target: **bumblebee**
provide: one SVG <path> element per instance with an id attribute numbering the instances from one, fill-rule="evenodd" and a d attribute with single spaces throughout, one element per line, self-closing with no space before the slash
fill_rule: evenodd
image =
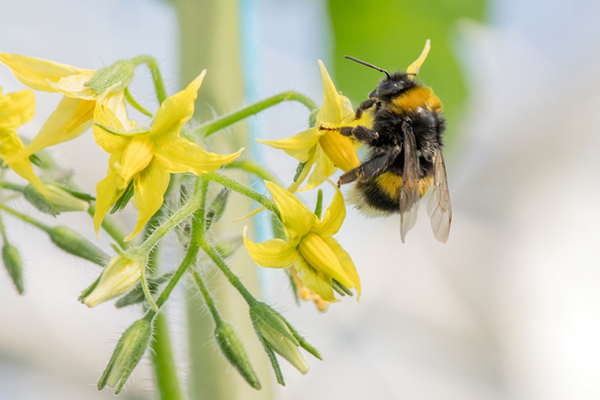
<path id="1" fill-rule="evenodd" d="M 342 135 L 352 137 L 368 147 L 367 159 L 359 166 L 341 175 L 338 186 L 355 182 L 351 197 L 357 209 L 373 214 L 401 213 L 400 234 L 403 243 L 407 232 L 415 225 L 420 200 L 432 187 L 432 195 L 428 204 L 428 212 L 435 238 L 443 244 L 448 238 L 452 216 L 445 165 L 442 150 L 446 123 L 442 111 L 442 104 L 430 88 L 414 80 L 429 50 L 428 40 L 422 54 L 405 72 L 389 73 L 381 68 L 349 56 L 346 58 L 382 72 L 386 75 L 369 95 L 369 99 L 361 103 L 357 109 L 355 117 L 359 119 L 365 111 L 373 114 L 373 129 L 362 126 L 336 128 Z"/>

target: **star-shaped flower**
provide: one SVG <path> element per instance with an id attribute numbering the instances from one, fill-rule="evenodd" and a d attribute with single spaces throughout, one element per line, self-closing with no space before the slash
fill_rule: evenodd
<path id="1" fill-rule="evenodd" d="M 26 149 L 7 161 L 8 165 L 23 159 L 47 147 L 74 139 L 91 127 L 97 100 L 101 98 L 104 105 L 112 109 L 114 113 L 126 119 L 127 113 L 124 98 L 124 89 L 129 82 L 117 82 L 111 87 L 102 92 L 96 92 L 88 85 L 98 71 L 77 68 L 69 65 L 54 62 L 47 60 L 0 52 L 0 62 L 9 67 L 13 73 L 22 83 L 35 90 L 49 92 L 58 92 L 64 95 L 56 110 L 52 113 L 39 132 Z"/>
<path id="2" fill-rule="evenodd" d="M 163 203 L 163 197 L 169 183 L 171 173 L 182 173 L 189 172 L 198 175 L 212 172 L 237 158 L 243 149 L 234 154 L 222 155 L 206 152 L 203 148 L 180 136 L 180 131 L 193 114 L 195 100 L 206 71 L 203 71 L 186 89 L 166 99 L 157 112 L 152 127 L 135 129 L 127 133 L 127 124 L 135 126 L 116 114 L 104 102 L 97 109 L 94 118 L 100 126 L 108 127 L 113 133 L 107 131 L 99 126 L 94 127 L 94 134 L 97 144 L 110 155 L 107 177 L 97 184 L 97 197 L 94 224 L 97 232 L 105 215 L 122 195 L 133 180 L 134 201 L 138 209 L 138 220 L 133 233 L 126 240 L 130 239 L 138 234 Z"/>
<path id="3" fill-rule="evenodd" d="M 35 98 L 33 92 L 29 90 L 25 90 L 4 95 L 0 87 L 0 156 L 5 160 L 9 159 L 22 152 L 25 147 L 23 143 L 17 134 L 15 129 L 28 122 L 33 118 L 35 111 Z M 17 174 L 26 179 L 37 189 L 42 193 L 46 195 L 49 193 L 34 172 L 29 158 L 25 158 L 11 164 L 10 166 Z"/>
<path id="4" fill-rule="evenodd" d="M 355 112 L 349 99 L 338 93 L 323 63 L 319 61 L 324 91 L 324 102 L 316 117 L 316 126 L 288 138 L 277 140 L 263 140 L 257 139 L 259 142 L 284 151 L 302 163 L 306 163 L 304 170 L 308 171 L 312 165 L 316 164 L 305 189 L 309 189 L 319 186 L 325 179 L 333 174 L 339 168 L 346 172 L 360 165 L 356 150 L 357 143 L 335 131 L 321 130 L 320 127 L 333 128 L 344 126 L 354 126 L 359 125 L 370 126 L 372 119 L 371 113 L 364 113 L 360 120 L 355 120 Z M 302 182 L 302 178 L 297 180 L 290 189 L 294 191 Z"/>
<path id="5" fill-rule="evenodd" d="M 265 182 L 280 212 L 283 227 L 288 239 L 271 239 L 259 244 L 251 241 L 244 236 L 244 243 L 250 255 L 259 266 L 270 268 L 286 268 L 292 266 L 296 269 L 297 275 L 304 285 L 317 294 L 324 300 L 330 302 L 337 301 L 333 295 L 332 278 L 348 288 L 356 288 L 360 296 L 360 280 L 355 267 L 349 255 L 332 236 L 341 228 L 346 213 L 343 198 L 338 189 L 322 220 L 312 212 L 293 194 L 271 182 Z"/>

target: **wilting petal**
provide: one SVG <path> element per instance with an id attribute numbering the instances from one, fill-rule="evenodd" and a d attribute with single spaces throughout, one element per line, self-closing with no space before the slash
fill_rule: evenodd
<path id="1" fill-rule="evenodd" d="M 155 143 L 147 136 L 133 136 L 130 140 L 124 150 L 120 165 L 117 169 L 119 173 L 125 182 L 129 182 L 136 175 L 142 172 L 153 161 L 155 150 Z"/>
<path id="2" fill-rule="evenodd" d="M 33 92 L 29 90 L 22 90 L 22 91 L 10 93 L 4 96 L 3 97 L 0 91 L 0 129 L 13 130 L 30 121 L 33 117 L 35 113 L 35 98 Z"/>
<path id="3" fill-rule="evenodd" d="M 334 297 L 331 277 L 326 276 L 309 265 L 303 257 L 298 253 L 294 264 L 298 277 L 306 287 L 318 295 L 324 300 L 330 302 L 337 302 L 338 300 Z"/>
<path id="4" fill-rule="evenodd" d="M 307 162 L 311 154 L 311 151 L 318 142 L 320 138 L 326 131 L 320 131 L 316 128 L 311 128 L 287 138 L 276 140 L 267 140 L 255 139 L 260 143 L 270 146 L 274 148 L 284 150 L 289 155 L 301 162 Z"/>
<path id="5" fill-rule="evenodd" d="M 307 184 L 302 190 L 304 191 L 312 189 L 322 184 L 326 179 L 337 171 L 337 167 L 333 163 L 327 156 L 319 144 L 316 149 L 313 159 L 316 164 L 315 168 L 310 176 Z"/>
<path id="6" fill-rule="evenodd" d="M 250 255 L 257 264 L 263 267 L 270 268 L 285 268 L 291 266 L 295 260 L 296 246 L 282 239 L 274 239 L 268 240 L 262 243 L 255 243 L 251 241 L 246 237 L 244 231 L 244 243 L 247 250 Z"/>
<path id="7" fill-rule="evenodd" d="M 322 236 L 331 236 L 338 232 L 341 227 L 346 215 L 346 211 L 343 197 L 339 189 L 334 185 L 336 192 L 331 203 L 330 203 L 320 224 L 316 227 L 315 232 Z"/>
<path id="8" fill-rule="evenodd" d="M 353 283 L 358 295 L 358 299 L 360 298 L 361 288 L 360 279 L 355 266 L 350 256 L 333 237 L 321 237 L 325 242 L 333 251 L 336 255 L 345 273 L 350 279 Z"/>
<path id="9" fill-rule="evenodd" d="M 159 166 L 157 162 L 152 162 L 148 167 L 135 177 L 134 182 L 134 202 L 138 209 L 138 220 L 132 234 L 125 239 L 126 241 L 131 239 L 139 233 L 150 219 L 159 209 L 162 205 L 164 200 L 164 193 L 166 192 L 170 178 L 170 174 Z"/>
<path id="10" fill-rule="evenodd" d="M 95 71 L 77 68 L 67 65 L 46 60 L 13 54 L 9 54 L 0 52 L 0 61 L 9 67 L 17 78 L 26 85 L 36 90 L 43 91 L 54 92 L 58 91 L 48 82 L 56 83 L 62 78 L 75 75 L 84 75 L 90 78 L 95 74 Z"/>
<path id="11" fill-rule="evenodd" d="M 96 186 L 96 208 L 94 216 L 94 225 L 97 234 L 102 221 L 105 216 L 119 198 L 121 197 L 125 190 L 125 188 L 121 189 L 122 184 L 122 180 L 114 167 L 122 157 L 121 153 L 115 153 L 110 155 L 107 177 L 100 181 Z"/>
<path id="12" fill-rule="evenodd" d="M 9 165 L 14 162 L 31 155 L 47 147 L 71 140 L 79 136 L 91 127 L 95 102 L 71 98 L 67 97 L 63 97 L 57 108 L 51 115 L 42 127 L 40 131 L 24 151 L 17 156 L 7 161 Z"/>
<path id="13" fill-rule="evenodd" d="M 155 157 L 160 164 L 167 170 L 172 173 L 181 173 L 190 172 L 199 175 L 212 172 L 236 159 L 241 153 L 243 149 L 235 153 L 227 155 L 223 155 L 207 152 L 201 147 L 184 138 L 179 137 L 174 139 L 169 143 L 165 143 L 159 147 L 157 145 Z"/>
<path id="14" fill-rule="evenodd" d="M 295 244 L 303 236 L 309 232 L 319 221 L 317 217 L 310 211 L 306 207 L 296 196 L 286 190 L 271 182 L 265 181 L 266 188 L 270 191 L 277 206 L 280 212 L 283 226 L 289 241 Z"/>
<path id="15" fill-rule="evenodd" d="M 150 134 L 159 147 L 165 144 L 176 138 L 187 121 L 192 117 L 194 110 L 194 103 L 197 97 L 197 94 L 207 70 L 205 70 L 182 91 L 166 99 L 162 104 L 155 117 L 155 121 Z"/>
<path id="16" fill-rule="evenodd" d="M 309 233 L 301 239 L 298 246 L 298 250 L 304 258 L 312 267 L 326 275 L 336 280 L 348 288 L 352 288 L 354 285 L 341 266 L 339 261 L 335 253 L 319 235 L 313 233 Z"/>
<path id="17" fill-rule="evenodd" d="M 25 147 L 15 131 L 0 129 L 0 156 L 5 159 L 21 152 Z M 11 167 L 16 173 L 30 182 L 38 190 L 46 196 L 48 193 L 45 187 L 40 180 L 34 173 L 30 160 L 27 158 L 11 164 Z"/>
<path id="18" fill-rule="evenodd" d="M 49 82 L 49 85 L 61 93 L 69 97 L 92 101 L 96 99 L 94 91 L 85 84 L 92 78 L 94 74 L 88 75 L 79 75 L 74 75 L 62 78 L 57 83 Z"/>

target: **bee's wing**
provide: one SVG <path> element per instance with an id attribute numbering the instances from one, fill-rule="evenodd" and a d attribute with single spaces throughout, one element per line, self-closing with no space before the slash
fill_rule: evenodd
<path id="1" fill-rule="evenodd" d="M 449 194 L 445 165 L 441 148 L 436 151 L 434 162 L 434 178 L 432 191 L 432 195 L 427 206 L 429 216 L 431 220 L 432 229 L 435 237 L 439 242 L 444 243 L 447 241 L 449 234 L 452 217 L 452 213 Z"/>
<path id="2" fill-rule="evenodd" d="M 404 132 L 404 167 L 402 184 L 401 188 L 399 206 L 401 219 L 400 230 L 402 243 L 404 243 L 406 233 L 415 225 L 417 217 L 420 197 L 419 192 L 419 180 L 420 172 L 419 159 L 417 153 L 416 143 L 414 134 L 411 128 L 408 124 L 404 124 L 403 128 Z"/>

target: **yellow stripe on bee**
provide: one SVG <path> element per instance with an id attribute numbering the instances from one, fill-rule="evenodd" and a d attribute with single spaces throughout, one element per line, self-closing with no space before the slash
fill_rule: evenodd
<path id="1" fill-rule="evenodd" d="M 378 185 L 390 198 L 394 199 L 399 198 L 401 188 L 402 184 L 402 177 L 394 173 L 390 172 L 386 172 L 377 177 L 376 181 Z M 422 198 L 429 190 L 433 183 L 433 176 L 428 176 L 419 180 L 419 194 Z"/>
<path id="2" fill-rule="evenodd" d="M 410 112 L 423 107 L 431 111 L 440 112 L 442 109 L 442 105 L 438 97 L 433 92 L 431 88 L 423 86 L 418 86 L 399 96 L 391 100 L 390 105 L 391 110 L 396 113 L 403 113 Z"/>

